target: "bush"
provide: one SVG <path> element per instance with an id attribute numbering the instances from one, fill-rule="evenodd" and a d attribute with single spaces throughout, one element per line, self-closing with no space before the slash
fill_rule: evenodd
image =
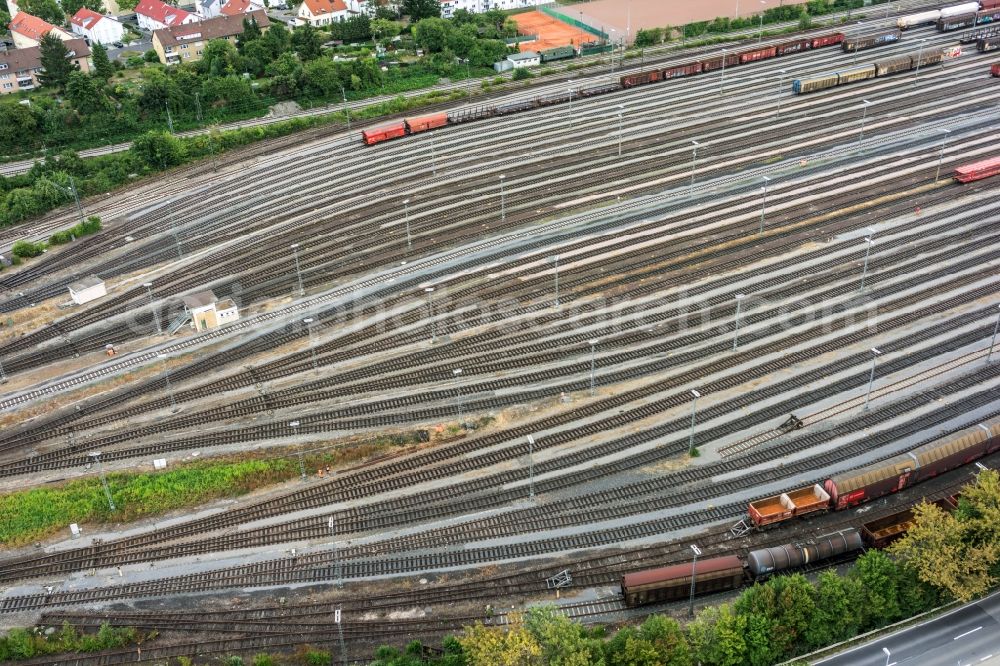
<path id="1" fill-rule="evenodd" d="M 159 61 L 159 57 L 157 53 L 154 49 L 151 49 L 146 51 L 143 55 L 143 59 L 145 62 L 152 63 Z"/>
<path id="2" fill-rule="evenodd" d="M 264 653 L 259 654 L 255 655 L 252 662 L 253 666 L 276 666 L 276 663 L 273 658 L 269 655 Z"/>
<path id="3" fill-rule="evenodd" d="M 515 81 L 525 80 L 530 79 L 535 77 L 528 69 L 524 68 L 519 68 L 514 70 L 512 78 Z"/>
<path id="4" fill-rule="evenodd" d="M 22 258 L 27 258 L 39 256 L 45 251 L 46 247 L 45 243 L 43 242 L 36 243 L 24 240 L 13 243 L 12 252 L 15 256 Z"/>
<path id="5" fill-rule="evenodd" d="M 84 222 L 80 223 L 69 229 L 57 232 L 50 237 L 49 244 L 54 245 L 66 244 L 77 238 L 95 233 L 102 228 L 101 222 L 99 216 L 90 216 Z"/>

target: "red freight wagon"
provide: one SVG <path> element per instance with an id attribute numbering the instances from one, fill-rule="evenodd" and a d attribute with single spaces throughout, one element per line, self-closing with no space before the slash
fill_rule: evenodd
<path id="1" fill-rule="evenodd" d="M 798 40 L 793 42 L 789 42 L 777 45 L 776 52 L 778 56 L 809 50 L 812 46 L 813 40 L 807 39 L 803 40 Z"/>
<path id="2" fill-rule="evenodd" d="M 812 39 L 812 49 L 838 44 L 844 41 L 846 35 L 842 33 L 833 33 L 831 34 L 817 37 Z M 1000 0 L 995 1 L 1000 2 Z"/>
<path id="3" fill-rule="evenodd" d="M 1000 174 L 1000 157 L 995 157 L 975 163 L 956 167 L 954 178 L 962 183 L 971 182 L 989 177 L 995 175 Z"/>
<path id="4" fill-rule="evenodd" d="M 405 136 L 406 130 L 403 121 L 390 125 L 364 130 L 362 134 L 363 141 L 368 145 L 370 145 L 384 141 Z"/>
<path id="5" fill-rule="evenodd" d="M 417 118 L 407 119 L 405 121 L 407 127 L 411 133 L 417 133 L 441 127 L 447 125 L 449 116 L 445 113 L 436 114 Z"/>
<path id="6" fill-rule="evenodd" d="M 982 10 L 989 10 L 997 8 L 1000 8 L 1000 0 L 981 0 L 980 5 Z"/>
<path id="7" fill-rule="evenodd" d="M 632 606 L 659 601 L 667 601 L 687 598 L 690 593 L 692 565 L 687 563 L 655 569 L 626 574 L 620 579 L 626 605 Z M 698 560 L 695 566 L 695 595 L 739 588 L 743 584 L 744 576 L 743 561 L 736 555 Z"/>
<path id="8" fill-rule="evenodd" d="M 890 458 L 876 467 L 872 466 L 834 476 L 825 481 L 824 487 L 832 499 L 833 509 L 840 510 L 895 492 L 943 473 L 994 452 L 1000 449 L 1000 417 L 996 417 L 983 423 L 922 445 L 908 453 Z M 956 169 L 956 179 L 959 171 L 967 170 L 971 173 L 992 169 L 993 174 L 1000 173 L 1000 157 Z"/>
<path id="9" fill-rule="evenodd" d="M 745 63 L 752 62 L 775 57 L 777 53 L 776 47 L 773 46 L 740 53 L 740 62 Z"/>
<path id="10" fill-rule="evenodd" d="M 749 503 L 748 515 L 757 527 L 761 527 L 817 511 L 825 511 L 829 508 L 830 500 L 829 494 L 817 484 Z"/>
<path id="11" fill-rule="evenodd" d="M 991 66 L 991 75 L 994 77 L 1000 77 L 1000 63 L 996 63 Z"/>
<path id="12" fill-rule="evenodd" d="M 620 81 L 623 87 L 628 88 L 659 81 L 662 79 L 662 72 L 659 70 L 644 72 L 623 76 Z"/>
<path id="13" fill-rule="evenodd" d="M 669 79 L 687 76 L 699 73 L 702 71 L 702 64 L 699 62 L 695 62 L 668 68 L 662 70 L 663 79 Z"/>
<path id="14" fill-rule="evenodd" d="M 734 53 L 723 56 L 718 56 L 701 61 L 702 69 L 703 72 L 707 72 L 721 69 L 724 61 L 726 68 L 740 64 L 739 63 L 739 54 Z"/>

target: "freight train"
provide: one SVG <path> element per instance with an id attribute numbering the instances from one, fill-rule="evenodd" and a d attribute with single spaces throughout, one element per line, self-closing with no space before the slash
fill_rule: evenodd
<path id="1" fill-rule="evenodd" d="M 940 49 L 908 55 L 890 57 L 879 60 L 867 65 L 852 67 L 843 70 L 821 74 L 794 80 L 792 84 L 792 91 L 796 94 L 802 94 L 827 89 L 861 80 L 883 77 L 905 71 L 911 71 L 918 67 L 924 67 L 942 62 L 945 54 Z"/>
<path id="2" fill-rule="evenodd" d="M 529 99 L 518 100 L 499 105 L 457 109 L 451 112 L 402 120 L 386 125 L 364 130 L 361 138 L 366 145 L 372 145 L 418 133 L 446 125 L 452 125 L 522 112 L 546 106 L 570 102 L 575 98 L 584 98 L 616 92 L 640 85 L 671 79 L 689 76 L 711 71 L 844 43 L 847 38 L 844 34 L 838 32 L 815 37 L 803 38 L 783 43 L 666 67 L 622 76 L 616 83 L 606 83 Z M 851 44 L 860 44 L 871 36 L 859 40 L 851 40 Z M 898 40 L 899 31 L 892 31 Z"/>
<path id="3" fill-rule="evenodd" d="M 822 485 L 816 484 L 778 495 L 750 502 L 746 517 L 734 530 L 749 523 L 749 529 L 763 529 L 805 516 L 831 511 L 841 511 L 907 488 L 1000 450 L 1000 416 L 937 439 L 904 454 L 826 479 Z M 700 560 L 694 564 L 695 595 L 735 589 L 774 574 L 850 553 L 863 547 L 882 548 L 903 535 L 913 520 L 912 510 L 907 510 L 862 525 L 861 530 L 849 529 L 808 544 L 793 544 L 751 551 L 745 559 L 732 555 Z M 686 598 L 691 592 L 692 564 L 678 565 L 626 574 L 621 579 L 622 593 L 627 606 Z M 993 159 L 987 168 L 1000 172 L 1000 159 Z M 954 500 L 946 500 L 937 504 L 947 510 L 954 507 Z"/>
<path id="4" fill-rule="evenodd" d="M 971 17 L 972 21 L 971 25 L 975 25 L 978 14 L 987 12 L 1000 8 L 1000 0 L 982 0 L 978 2 L 967 2 L 935 10 L 930 10 L 898 18 L 897 27 L 902 30 L 923 25 L 936 25 L 939 30 L 944 30 L 948 28 L 942 28 L 942 22 L 946 24 L 952 23 L 957 18 L 967 19 Z"/>

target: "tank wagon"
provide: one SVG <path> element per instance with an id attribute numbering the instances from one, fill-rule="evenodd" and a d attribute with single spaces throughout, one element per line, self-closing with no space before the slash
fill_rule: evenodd
<path id="1" fill-rule="evenodd" d="M 968 2 L 950 6 L 940 9 L 924 11 L 901 17 L 897 19 L 897 27 L 902 30 L 923 25 L 935 24 L 941 19 L 946 19 L 970 14 L 975 15 L 978 11 L 1000 7 L 1000 0 L 987 0 L 983 2 Z"/>
<path id="2" fill-rule="evenodd" d="M 857 529 L 850 529 L 808 544 L 791 544 L 751 551 L 747 558 L 748 570 L 755 580 L 761 580 L 772 575 L 791 569 L 795 569 L 814 563 L 827 560 L 862 549 L 864 545 L 861 534 Z"/>

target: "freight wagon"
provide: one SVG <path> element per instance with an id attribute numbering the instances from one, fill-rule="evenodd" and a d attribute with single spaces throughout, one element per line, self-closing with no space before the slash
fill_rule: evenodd
<path id="1" fill-rule="evenodd" d="M 737 53 L 730 53 L 723 56 L 719 56 L 701 61 L 702 67 L 702 72 L 707 72 L 715 70 L 721 70 L 724 62 L 726 68 L 732 67 L 740 64 L 740 55 Z"/>
<path id="2" fill-rule="evenodd" d="M 913 54 L 882 59 L 877 61 L 873 64 L 849 69 L 838 72 L 821 74 L 793 81 L 792 86 L 793 93 L 802 94 L 830 88 L 861 80 L 880 77 L 914 69 L 918 66 L 923 67 L 942 62 L 944 58 L 943 51 L 930 49 L 925 53 Z"/>
<path id="3" fill-rule="evenodd" d="M 914 509 L 910 508 L 863 524 L 861 534 L 865 544 L 872 548 L 883 549 L 904 536 L 912 525 L 915 514 Z M 943 510 L 950 513 L 956 508 L 955 502 L 945 497 L 933 503 Z"/>
<path id="4" fill-rule="evenodd" d="M 957 167 L 955 171 L 954 178 L 959 182 L 965 183 L 972 182 L 996 175 L 1000 173 L 1000 157 L 995 157 L 974 163 Z M 993 428 L 996 432 L 1000 428 L 1000 424 Z M 995 432 L 994 437 L 998 434 Z"/>
<path id="5" fill-rule="evenodd" d="M 939 19 L 936 24 L 937 30 L 941 32 L 947 32 L 974 27 L 977 22 L 977 18 L 976 14 L 965 15 Z"/>
<path id="6" fill-rule="evenodd" d="M 825 490 L 818 485 L 803 488 L 776 496 L 766 498 L 750 503 L 748 512 L 751 519 L 758 528 L 777 523 L 786 521 L 792 518 L 818 512 L 824 512 L 828 510 L 830 502 L 830 497 Z"/>
<path id="7" fill-rule="evenodd" d="M 1000 20 L 1000 8 L 999 8 L 981 12 L 977 15 L 976 21 L 977 25 L 983 24 L 982 25 L 994 23 Z"/>
<path id="8" fill-rule="evenodd" d="M 996 63 L 991 66 L 991 76 L 996 77 L 1000 77 L 1000 63 Z"/>
<path id="9" fill-rule="evenodd" d="M 981 0 L 980 5 L 982 10 L 988 10 L 993 9 L 1000 8 L 1000 0 Z"/>
<path id="10" fill-rule="evenodd" d="M 898 42 L 902 34 L 900 30 L 895 30 L 887 30 L 856 37 L 849 37 L 844 40 L 841 45 L 844 52 L 853 52 L 885 45 Z"/>
<path id="11" fill-rule="evenodd" d="M 755 580 L 761 580 L 774 574 L 826 560 L 862 549 L 863 545 L 861 534 L 855 529 L 849 529 L 826 538 L 822 538 L 811 544 L 792 544 L 750 551 L 747 558 L 748 568 Z"/>
<path id="12" fill-rule="evenodd" d="M 558 60 L 574 58 L 576 55 L 576 51 L 574 47 L 570 46 L 563 46 L 541 51 L 541 61 L 544 63 Z"/>
<path id="13" fill-rule="evenodd" d="M 777 47 L 772 46 L 741 53 L 739 56 L 739 62 L 742 64 L 771 58 L 777 56 Z"/>
<path id="14" fill-rule="evenodd" d="M 671 601 L 687 598 L 691 590 L 692 568 L 695 574 L 695 594 L 703 594 L 736 589 L 743 585 L 745 575 L 743 561 L 736 555 L 700 560 L 693 567 L 689 564 L 682 564 L 628 574 L 621 577 L 621 585 L 626 605 L 631 606 L 663 601 Z"/>
<path id="15" fill-rule="evenodd" d="M 1000 36 L 1000 24 L 991 26 L 965 32 L 959 36 L 959 42 L 963 44 L 969 44 L 979 42 L 977 40 L 993 38 Z"/>
<path id="16" fill-rule="evenodd" d="M 995 37 L 990 37 L 977 40 L 977 51 L 982 52 L 989 52 L 1000 48 L 1000 35 Z"/>

